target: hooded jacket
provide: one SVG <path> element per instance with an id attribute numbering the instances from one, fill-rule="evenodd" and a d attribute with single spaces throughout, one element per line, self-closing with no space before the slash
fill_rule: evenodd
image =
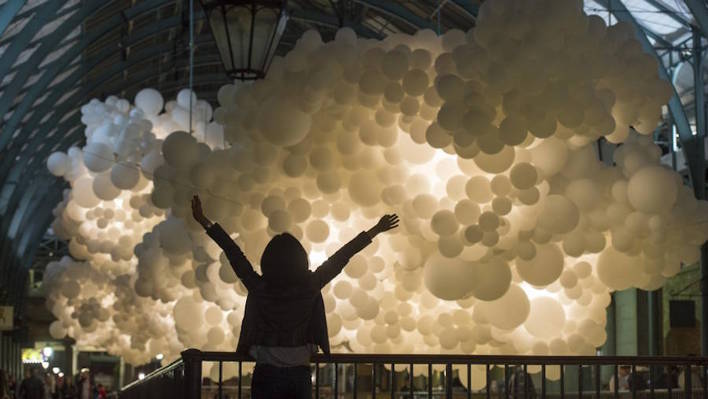
<path id="1" fill-rule="evenodd" d="M 302 274 L 290 281 L 271 275 L 267 279 L 255 272 L 251 264 L 240 249 L 219 224 L 215 223 L 206 232 L 224 251 L 237 276 L 248 291 L 236 353 L 247 354 L 251 345 L 290 347 L 305 345 L 309 343 L 318 345 L 326 355 L 330 352 L 324 304 L 321 289 L 340 273 L 351 257 L 371 243 L 371 239 L 366 232 L 362 232 L 336 252 L 314 271 L 303 270 Z M 286 273 L 290 278 L 296 275 Z"/>

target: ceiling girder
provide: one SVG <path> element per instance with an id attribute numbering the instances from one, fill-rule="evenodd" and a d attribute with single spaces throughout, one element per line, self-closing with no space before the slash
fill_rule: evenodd
<path id="1" fill-rule="evenodd" d="M 685 27 L 690 27 L 690 22 L 683 17 L 678 14 L 674 11 L 670 9 L 660 0 L 644 0 L 648 3 L 656 8 L 670 18 L 679 23 Z"/>
<path id="2" fill-rule="evenodd" d="M 691 11 L 697 25 L 700 29 L 703 37 L 708 39 L 708 9 L 706 5 L 705 0 L 684 0 Z"/>
<path id="3" fill-rule="evenodd" d="M 415 14 L 396 2 L 385 0 L 353 0 L 356 2 L 378 11 L 392 18 L 403 22 L 414 29 L 429 29 L 435 31 L 437 30 L 436 25 L 429 20 Z"/>

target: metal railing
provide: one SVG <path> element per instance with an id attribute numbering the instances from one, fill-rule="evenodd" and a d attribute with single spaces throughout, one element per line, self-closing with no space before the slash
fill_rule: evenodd
<path id="1" fill-rule="evenodd" d="M 312 397 L 319 398 L 448 398 L 488 399 L 497 398 L 531 399 L 538 398 L 685 398 L 708 399 L 708 357 L 581 356 L 496 356 L 440 355 L 354 354 L 333 354 L 329 356 L 318 354 L 312 358 Z M 253 359 L 227 352 L 203 352 L 193 348 L 182 352 L 182 358 L 123 388 L 119 398 L 131 399 L 154 398 L 179 398 L 184 399 L 207 398 L 229 399 L 250 397 L 250 381 Z M 202 369 L 212 368 L 208 375 L 203 375 Z"/>

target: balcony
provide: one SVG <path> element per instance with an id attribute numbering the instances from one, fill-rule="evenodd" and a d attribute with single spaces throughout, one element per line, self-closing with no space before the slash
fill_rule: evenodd
<path id="1" fill-rule="evenodd" d="M 408 398 L 478 398 L 601 398 L 708 398 L 708 357 L 649 357 L 607 356 L 587 357 L 555 356 L 511 356 L 335 354 L 327 356 L 319 354 L 312 358 L 312 398 Z M 126 399 L 159 398 L 216 398 L 221 399 L 250 398 L 250 377 L 254 363 L 252 359 L 227 352 L 204 352 L 194 349 L 183 351 L 181 358 L 168 365 L 125 387 L 118 397 Z"/>

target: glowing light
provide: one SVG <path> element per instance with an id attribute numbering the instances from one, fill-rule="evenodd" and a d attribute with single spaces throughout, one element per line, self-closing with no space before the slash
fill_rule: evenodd
<path id="1" fill-rule="evenodd" d="M 52 356 L 53 354 L 53 349 L 50 347 L 44 347 L 42 350 L 42 354 L 46 357 L 48 358 Z"/>
<path id="2" fill-rule="evenodd" d="M 145 377 L 146 376 L 144 372 L 140 372 L 138 375 L 138 379 L 141 380 L 143 380 Z"/>

